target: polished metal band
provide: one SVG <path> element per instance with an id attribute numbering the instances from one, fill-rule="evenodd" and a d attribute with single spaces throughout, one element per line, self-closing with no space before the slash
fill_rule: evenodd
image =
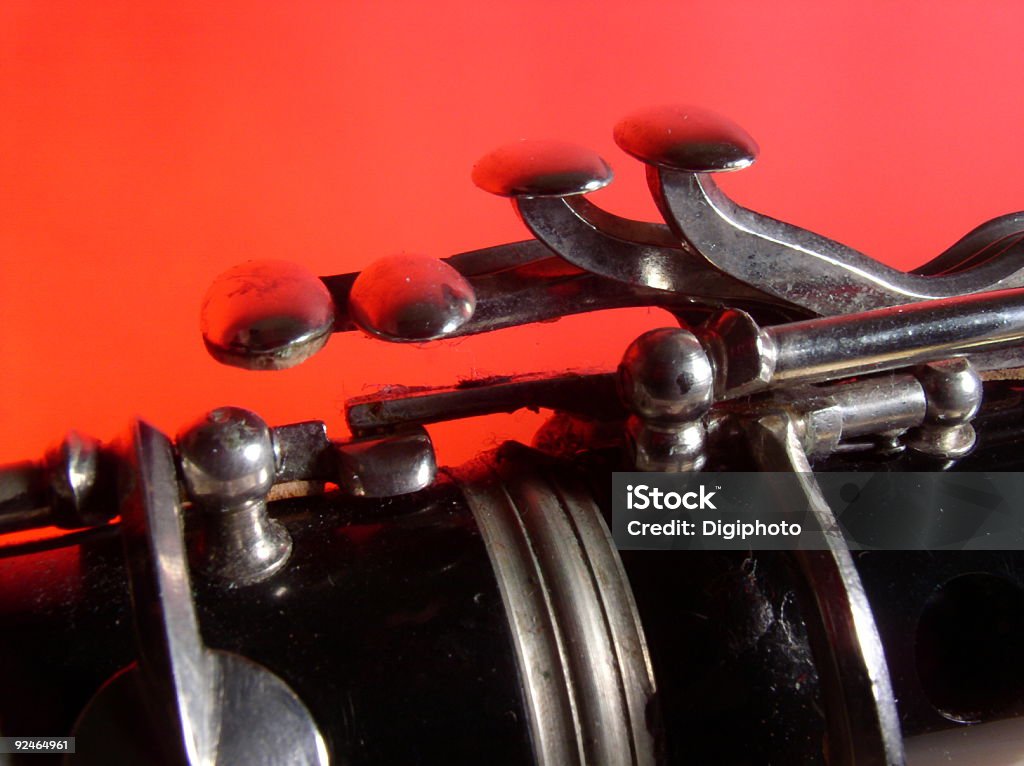
<path id="1" fill-rule="evenodd" d="M 655 685 L 643 633 L 625 574 L 601 515 L 590 494 L 564 467 L 554 472 L 538 454 L 521 447 L 476 462 L 456 476 L 477 522 L 491 558 L 513 634 L 529 712 L 536 762 L 545 766 L 583 764 L 611 766 L 655 763 L 656 720 L 652 720 Z"/>

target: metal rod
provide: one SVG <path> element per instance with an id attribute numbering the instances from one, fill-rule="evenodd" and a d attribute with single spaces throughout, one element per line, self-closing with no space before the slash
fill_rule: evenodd
<path id="1" fill-rule="evenodd" d="M 931 301 L 837 317 L 809 320 L 764 329 L 775 346 L 775 366 L 769 387 L 819 381 L 910 366 L 922 362 L 1004 348 L 1024 342 L 1024 288 Z"/>

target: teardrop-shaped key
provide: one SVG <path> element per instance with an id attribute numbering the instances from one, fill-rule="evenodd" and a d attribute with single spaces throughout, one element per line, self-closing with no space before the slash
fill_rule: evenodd
<path id="1" fill-rule="evenodd" d="M 471 284 L 454 268 L 441 260 L 427 256 L 400 254 L 379 259 L 358 275 L 351 289 L 348 308 L 351 319 L 367 333 L 393 342 L 417 342 L 441 338 L 454 332 L 472 317 L 476 304 L 475 292 Z"/>
<path id="2" fill-rule="evenodd" d="M 510 197 L 563 197 L 589 193 L 608 185 L 613 179 L 613 171 L 599 155 L 591 150 L 574 144 L 552 141 L 523 140 L 499 148 L 482 158 L 473 168 L 472 179 L 478 187 L 493 194 Z"/>
<path id="3" fill-rule="evenodd" d="M 614 138 L 619 147 L 629 154 L 646 163 L 691 173 L 721 172 L 738 170 L 749 166 L 755 161 L 759 151 L 758 145 L 748 133 L 732 121 L 713 112 L 693 106 L 669 105 L 640 110 L 621 120 L 614 129 Z"/>
<path id="4" fill-rule="evenodd" d="M 284 261 L 250 261 L 231 268 L 217 277 L 205 296 L 201 312 L 201 330 L 207 349 L 219 362 L 247 369 L 260 370 L 284 369 L 301 363 L 320 350 L 330 337 L 333 328 L 335 312 L 331 295 L 321 280 L 300 266 Z"/>

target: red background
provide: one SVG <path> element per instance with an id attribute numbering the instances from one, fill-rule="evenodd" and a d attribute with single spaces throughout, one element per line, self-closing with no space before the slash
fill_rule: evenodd
<path id="1" fill-rule="evenodd" d="M 320 274 L 356 270 L 378 256 L 403 251 L 442 256 L 525 236 L 507 202 L 474 189 L 468 177 L 474 160 L 493 147 L 521 137 L 566 139 L 598 149 L 616 168 L 618 180 L 594 199 L 619 213 L 655 219 L 639 165 L 614 148 L 610 130 L 619 117 L 640 106 L 668 102 L 696 103 L 730 115 L 759 139 L 763 155 L 757 166 L 726 179 L 726 189 L 745 204 L 837 238 L 889 263 L 908 267 L 926 259 L 987 218 L 1024 207 L 1020 33 L 1024 7 L 1016 3 L 756 3 L 432 2 L 66 2 L 5 0 L 0 15 L 0 461 L 37 456 L 72 426 L 105 439 L 116 435 L 135 413 L 169 431 L 219 403 L 251 407 L 273 424 L 318 417 L 342 436 L 341 402 L 380 383 L 445 384 L 466 376 L 614 364 L 633 336 L 665 321 L 654 311 L 617 312 L 423 347 L 392 346 L 353 335 L 336 337 L 319 356 L 296 370 L 256 374 L 217 366 L 205 353 L 198 332 L 198 308 L 206 286 L 219 271 L 249 258 L 289 258 Z M 510 434 L 528 439 L 537 416 L 521 415 L 432 429 L 443 460 L 454 463 Z"/>

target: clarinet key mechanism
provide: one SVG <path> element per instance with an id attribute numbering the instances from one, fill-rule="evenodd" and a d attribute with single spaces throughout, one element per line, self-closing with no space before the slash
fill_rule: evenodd
<path id="1" fill-rule="evenodd" d="M 904 474 L 963 477 L 1024 469 L 1024 212 L 989 220 L 916 270 L 901 272 L 836 241 L 737 205 L 716 184 L 716 173 L 739 172 L 756 161 L 760 147 L 740 126 L 703 109 L 675 105 L 638 111 L 614 126 L 615 142 L 643 165 L 662 222 L 629 220 L 599 208 L 586 195 L 613 182 L 610 163 L 585 147 L 536 140 L 507 145 L 480 159 L 471 176 L 480 190 L 509 198 L 530 238 L 447 257 L 381 254 L 361 272 L 319 277 L 286 261 L 242 263 L 214 279 L 201 308 L 201 338 L 216 362 L 268 374 L 332 352 L 357 330 L 381 342 L 427 343 L 624 306 L 659 308 L 665 323 L 623 347 L 617 369 L 530 371 L 432 388 L 393 386 L 345 403 L 349 434 L 338 439 L 319 421 L 271 425 L 249 410 L 220 406 L 169 437 L 140 420 L 109 445 L 72 431 L 47 456 L 0 468 L 0 533 L 57 527 L 65 532 L 0 547 L 0 571 L 11 589 L 0 602 L 0 734 L 75 737 L 75 754 L 8 756 L 12 763 L 217 765 L 536 764 L 540 766 L 1003 763 L 1024 761 L 1024 549 L 998 546 L 896 550 L 849 544 L 849 506 Z M 635 499 L 643 476 L 695 480 L 732 474 L 791 478 L 800 519 L 821 532 L 812 548 L 635 550 L 613 537 L 613 477 L 624 474 Z M 552 412 L 530 445 L 509 442 L 460 466 L 437 466 L 431 424 L 523 408 Z M 916 540 L 936 532 L 910 514 L 920 490 L 884 512 Z M 713 510 L 723 497 L 722 479 L 710 479 L 685 500 Z M 841 472 L 851 478 L 836 498 L 827 479 Z"/>

